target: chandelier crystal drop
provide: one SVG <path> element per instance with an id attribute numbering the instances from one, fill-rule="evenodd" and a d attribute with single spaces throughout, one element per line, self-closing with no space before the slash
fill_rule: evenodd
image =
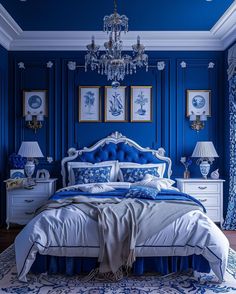
<path id="1" fill-rule="evenodd" d="M 104 43 L 105 51 L 100 55 L 99 48 L 100 50 L 100 46 L 96 45 L 94 36 L 92 36 L 92 40 L 91 44 L 87 45 L 87 53 L 85 56 L 85 70 L 86 72 L 89 66 L 92 71 L 97 70 L 98 74 L 106 75 L 108 80 L 112 81 L 112 87 L 116 88 L 120 85 L 119 81 L 124 79 L 125 75 L 136 73 L 137 67 L 146 67 L 146 72 L 148 69 L 148 55 L 144 53 L 145 49 L 144 45 L 140 44 L 140 36 L 137 37 L 137 43 L 132 46 L 133 52 L 132 56 L 123 53 L 123 43 L 121 39 L 121 33 L 124 32 L 124 34 L 128 32 L 128 18 L 124 15 L 119 15 L 117 12 L 117 7 L 116 0 L 114 0 L 114 13 L 108 16 L 104 16 L 104 25 L 103 29 L 109 36 L 108 41 Z"/>

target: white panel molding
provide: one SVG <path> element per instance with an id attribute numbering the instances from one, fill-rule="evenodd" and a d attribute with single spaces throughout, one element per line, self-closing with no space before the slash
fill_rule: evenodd
<path id="1" fill-rule="evenodd" d="M 146 50 L 161 51 L 206 51 L 210 50 L 215 51 L 220 51 L 224 50 L 232 43 L 236 40 L 236 0 L 232 4 L 210 31 L 131 31 L 121 37 L 124 42 L 124 50 L 131 50 L 132 46 L 136 41 L 137 35 L 141 35 L 141 42 L 145 45 Z M 91 36 L 94 35 L 96 43 L 102 46 L 107 40 L 107 34 L 100 31 L 23 31 L 0 3 L 0 44 L 4 46 L 7 50 L 16 51 L 59 51 L 63 50 L 68 51 L 82 51 L 86 50 L 86 45 L 91 42 Z"/>
<path id="2" fill-rule="evenodd" d="M 22 30 L 20 27 L 11 16 L 4 7 L 0 3 L 0 43 L 5 49 L 9 50 L 12 42 L 17 36 L 21 35 L 23 31 Z"/>

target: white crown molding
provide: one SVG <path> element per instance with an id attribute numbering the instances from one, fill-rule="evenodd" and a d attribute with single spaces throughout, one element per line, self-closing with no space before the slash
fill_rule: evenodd
<path id="1" fill-rule="evenodd" d="M 124 50 L 132 50 L 132 45 L 136 43 L 137 35 L 141 35 L 141 41 L 145 46 L 146 50 L 161 51 L 169 50 L 167 51 L 198 50 L 223 50 L 222 44 L 219 39 L 214 38 L 210 32 L 189 32 L 185 31 L 181 32 L 171 31 L 160 32 L 152 31 L 131 31 L 122 37 Z M 96 43 L 102 47 L 107 40 L 107 33 L 96 31 L 81 31 L 77 32 L 73 31 L 62 32 L 56 31 L 36 31 L 25 31 L 11 42 L 10 50 L 21 51 L 33 51 L 37 50 L 48 51 L 52 50 L 59 51 L 61 50 L 82 51 L 86 50 L 86 44 L 91 43 L 91 36 L 94 35 Z"/>
<path id="2" fill-rule="evenodd" d="M 223 48 L 225 49 L 235 41 L 236 41 L 236 0 L 235 0 L 222 16 L 212 28 L 210 31 L 213 35 L 214 36 L 219 39 L 222 43 Z"/>
<path id="3" fill-rule="evenodd" d="M 11 16 L 4 7 L 0 3 L 0 44 L 5 48 L 8 50 L 10 49 L 10 46 L 13 40 L 23 32 L 21 28 L 20 27 Z"/>
<path id="4" fill-rule="evenodd" d="M 233 3 L 220 19 L 213 27 L 210 31 L 132 31 L 123 36 L 122 39 L 124 42 L 124 50 L 131 50 L 131 46 L 136 42 L 137 35 L 141 35 L 141 40 L 147 50 L 160 51 L 182 51 L 186 50 L 191 51 L 224 51 L 236 38 L 236 0 Z M 86 50 L 86 44 L 91 43 L 91 36 L 94 35 L 97 43 L 103 47 L 103 43 L 107 40 L 107 34 L 100 31 L 23 31 L 0 3 L 0 44 L 4 46 L 7 50 L 16 51 L 59 51 L 63 50 L 68 51 L 82 51 Z"/>

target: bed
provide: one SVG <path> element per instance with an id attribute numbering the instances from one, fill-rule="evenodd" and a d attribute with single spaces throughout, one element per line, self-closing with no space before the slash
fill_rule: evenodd
<path id="1" fill-rule="evenodd" d="M 181 193 L 174 187 L 171 178 L 171 159 L 165 156 L 165 152 L 163 148 L 156 150 L 141 147 L 136 142 L 116 132 L 111 135 L 99 141 L 91 147 L 80 150 L 70 148 L 67 157 L 63 158 L 61 164 L 61 173 L 64 187 L 51 197 L 51 201 L 37 212 L 36 216 L 28 223 L 16 238 L 15 242 L 16 260 L 18 276 L 21 281 L 27 281 L 27 274 L 30 270 L 34 272 L 64 273 L 69 274 L 88 272 L 96 267 L 100 273 L 112 272 L 114 275 L 124 269 L 124 265 L 129 265 L 134 274 L 142 274 L 149 271 L 165 274 L 182 270 L 190 269 L 201 272 L 213 271 L 221 283 L 226 269 L 229 245 L 227 239 L 217 226 L 204 214 L 204 207 L 195 199 L 189 195 Z"/>

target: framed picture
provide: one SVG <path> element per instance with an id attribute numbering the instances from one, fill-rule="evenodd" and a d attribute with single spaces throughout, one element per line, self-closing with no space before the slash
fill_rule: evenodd
<path id="1" fill-rule="evenodd" d="M 106 86 L 105 89 L 105 122 L 126 122 L 127 120 L 127 113 L 126 94 L 126 87 L 122 86 L 117 88 L 113 88 L 110 86 Z"/>
<path id="2" fill-rule="evenodd" d="M 80 86 L 79 89 L 79 122 L 97 122 L 101 121 L 101 115 L 100 111 L 101 107 L 100 94 L 100 87 L 98 86 Z"/>
<path id="3" fill-rule="evenodd" d="M 48 180 L 50 177 L 49 171 L 45 169 L 39 169 L 41 170 L 37 170 L 36 176 L 36 180 L 38 181 L 41 181 Z"/>
<path id="4" fill-rule="evenodd" d="M 29 115 L 42 115 L 47 116 L 47 100 L 46 102 L 47 96 L 47 90 L 30 90 L 28 91 L 23 91 L 23 114 L 24 116 Z"/>
<path id="5" fill-rule="evenodd" d="M 211 91 L 209 90 L 187 90 L 187 103 L 186 115 L 189 116 L 192 114 L 198 115 L 202 115 L 203 114 L 207 116 L 211 116 Z"/>
<path id="6" fill-rule="evenodd" d="M 131 89 L 131 121 L 134 122 L 151 122 L 152 120 L 152 86 L 132 86 Z"/>
<path id="7" fill-rule="evenodd" d="M 12 179 L 16 179 L 25 178 L 25 176 L 24 169 L 11 169 L 10 172 L 10 178 Z"/>

